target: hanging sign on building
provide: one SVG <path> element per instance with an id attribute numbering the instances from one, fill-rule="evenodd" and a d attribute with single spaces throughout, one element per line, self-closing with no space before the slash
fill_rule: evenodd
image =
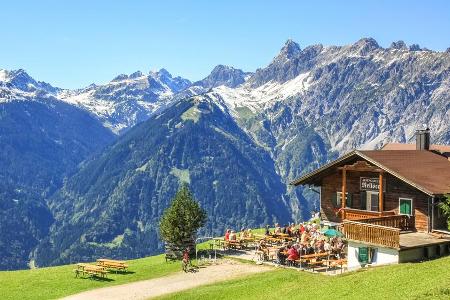
<path id="1" fill-rule="evenodd" d="M 360 190 L 371 191 L 379 191 L 379 178 L 367 177 L 361 177 L 360 180 Z M 383 191 L 386 191 L 386 182 L 387 181 L 383 180 Z"/>

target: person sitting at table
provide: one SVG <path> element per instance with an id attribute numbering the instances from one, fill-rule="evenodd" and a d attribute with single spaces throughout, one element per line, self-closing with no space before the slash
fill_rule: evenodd
<path id="1" fill-rule="evenodd" d="M 301 243 L 307 243 L 309 240 L 309 236 L 307 232 L 305 231 L 304 231 L 301 236 Z"/>
<path id="2" fill-rule="evenodd" d="M 268 225 L 266 225 L 265 232 L 266 237 L 267 236 L 270 235 L 270 226 Z"/>
<path id="3" fill-rule="evenodd" d="M 232 230 L 229 236 L 229 240 L 232 241 L 236 241 L 237 239 L 237 238 L 236 234 L 234 230 Z"/>
<path id="4" fill-rule="evenodd" d="M 229 241 L 230 233 L 230 229 L 227 229 L 225 235 L 224 239 L 226 240 L 224 241 Z"/>
<path id="5" fill-rule="evenodd" d="M 275 232 L 273 233 L 277 234 L 281 234 L 281 228 L 279 224 L 277 222 L 275 225 Z"/>
<path id="6" fill-rule="evenodd" d="M 263 251 L 267 249 L 267 245 L 265 240 L 263 239 L 261 239 L 258 244 L 257 247 L 257 251 Z"/>
<path id="7" fill-rule="evenodd" d="M 304 225 L 302 224 L 300 224 L 299 230 L 301 235 L 302 234 L 304 233 L 306 229 Z"/>
<path id="8" fill-rule="evenodd" d="M 324 251 L 326 252 L 330 252 L 332 249 L 331 245 L 329 241 L 325 241 L 324 244 Z"/>
<path id="9" fill-rule="evenodd" d="M 296 247 L 299 245 L 295 245 L 289 249 L 288 250 L 288 255 L 287 259 L 290 261 L 294 261 L 299 259 L 299 253 Z"/>
<path id="10" fill-rule="evenodd" d="M 261 239 L 258 244 L 256 250 L 257 254 L 258 252 L 260 256 L 261 256 L 263 260 L 268 260 L 268 248 L 265 240 L 263 239 Z"/>
<path id="11" fill-rule="evenodd" d="M 284 225 L 281 231 L 282 234 L 287 234 L 288 232 L 288 225 L 286 225 L 288 224 Z"/>
<path id="12" fill-rule="evenodd" d="M 253 238 L 254 236 L 250 228 L 247 230 L 247 237 L 249 238 Z"/>
<path id="13" fill-rule="evenodd" d="M 276 253 L 277 257 L 277 263 L 281 265 L 284 265 L 287 257 L 285 254 L 286 251 L 289 251 L 290 247 L 290 245 L 284 245 L 278 249 Z"/>
<path id="14" fill-rule="evenodd" d="M 316 253 L 321 253 L 325 251 L 324 248 L 324 241 L 322 240 L 318 240 L 316 243 L 316 250 L 315 248 Z"/>
<path id="15" fill-rule="evenodd" d="M 308 244 L 306 249 L 306 253 L 307 255 L 312 254 L 314 254 L 314 247 L 310 244 Z"/>
<path id="16" fill-rule="evenodd" d="M 247 236 L 247 230 L 244 228 L 242 228 L 240 233 L 239 234 L 240 239 L 245 239 Z"/>
<path id="17" fill-rule="evenodd" d="M 299 244 L 299 248 L 298 249 L 299 255 L 306 255 L 306 247 L 307 249 L 306 245 L 302 244 Z"/>
<path id="18" fill-rule="evenodd" d="M 295 226 L 293 222 L 288 228 L 288 232 L 286 233 L 288 233 L 290 237 L 294 237 L 295 235 Z"/>

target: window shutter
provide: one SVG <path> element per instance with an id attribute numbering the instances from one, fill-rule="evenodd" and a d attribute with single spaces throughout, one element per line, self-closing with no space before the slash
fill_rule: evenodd
<path id="1" fill-rule="evenodd" d="M 379 211 L 379 194 L 371 194 L 371 210 L 374 211 Z"/>
<path id="2" fill-rule="evenodd" d="M 346 207 L 347 207 L 351 208 L 352 206 L 352 197 L 353 195 L 349 193 L 346 195 Z"/>
<path id="3" fill-rule="evenodd" d="M 360 202 L 360 208 L 361 210 L 365 210 L 367 209 L 366 204 L 366 193 L 365 191 L 361 191 L 360 194 L 361 201 Z"/>
<path id="4" fill-rule="evenodd" d="M 405 214 L 405 208 L 404 203 L 401 199 L 400 201 L 400 206 L 399 213 L 401 214 Z"/>
<path id="5" fill-rule="evenodd" d="M 334 193 L 332 196 L 332 203 L 335 208 L 337 208 L 337 193 Z"/>

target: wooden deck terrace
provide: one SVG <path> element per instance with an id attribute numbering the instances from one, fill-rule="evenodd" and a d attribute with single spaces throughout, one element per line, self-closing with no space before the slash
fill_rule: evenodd
<path id="1" fill-rule="evenodd" d="M 406 232 L 400 234 L 400 250 L 404 250 L 435 245 L 448 243 L 450 246 L 450 236 L 444 236 L 440 238 L 435 236 L 431 234 L 418 232 Z"/>

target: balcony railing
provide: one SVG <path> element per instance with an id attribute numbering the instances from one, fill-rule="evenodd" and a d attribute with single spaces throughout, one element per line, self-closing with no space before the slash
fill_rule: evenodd
<path id="1" fill-rule="evenodd" d="M 365 223 L 361 222 L 349 221 L 344 221 L 343 226 L 343 230 L 346 238 L 350 240 L 359 241 L 369 243 L 374 245 L 392 248 L 399 249 L 400 233 L 400 229 L 396 228 Z"/>
<path id="2" fill-rule="evenodd" d="M 365 219 L 376 218 L 384 216 L 388 216 L 395 215 L 395 213 L 390 211 L 381 212 L 373 211 L 360 210 L 356 209 L 346 208 L 344 209 L 343 210 L 343 219 L 353 221 Z"/>
<path id="3" fill-rule="evenodd" d="M 414 216 L 400 215 L 393 215 L 389 216 L 384 216 L 375 218 L 371 218 L 358 220 L 358 222 L 369 224 L 377 225 L 395 228 L 399 229 L 403 231 L 413 230 L 415 226 L 415 221 Z"/>

